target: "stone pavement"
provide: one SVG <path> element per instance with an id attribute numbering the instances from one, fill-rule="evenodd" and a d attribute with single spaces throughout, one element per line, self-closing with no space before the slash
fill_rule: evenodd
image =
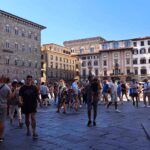
<path id="1" fill-rule="evenodd" d="M 8 119 L 6 125 L 7 126 L 5 140 L 4 142 L 0 144 L 0 150 L 150 150 L 150 141 L 147 137 L 144 131 L 142 126 L 142 122 L 146 123 L 150 123 L 150 108 L 137 108 L 139 109 L 133 107 L 131 102 L 126 102 L 122 105 L 119 105 L 119 109 L 121 110 L 121 114 L 114 111 L 114 106 L 111 106 L 110 111 L 106 111 L 105 105 L 99 105 L 99 111 L 97 121 L 97 127 L 90 127 L 90 128 L 86 126 L 87 122 L 86 106 L 83 106 L 77 113 L 73 110 L 68 110 L 68 114 L 57 113 L 55 108 L 53 105 L 47 108 L 38 109 L 37 118 L 38 122 L 37 125 L 37 129 L 39 136 L 39 140 L 32 140 L 32 138 L 26 136 L 25 125 L 23 129 L 19 129 L 17 126 L 17 121 L 11 126 Z"/>

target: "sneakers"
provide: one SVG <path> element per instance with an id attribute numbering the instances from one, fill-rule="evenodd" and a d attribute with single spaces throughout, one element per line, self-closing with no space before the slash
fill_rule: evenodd
<path id="1" fill-rule="evenodd" d="M 122 112 L 118 109 L 114 110 L 119 113 Z"/>
<path id="2" fill-rule="evenodd" d="M 0 143 L 4 141 L 4 138 L 0 138 Z"/>
<path id="3" fill-rule="evenodd" d="M 32 137 L 34 138 L 32 139 L 38 139 L 38 134 L 34 133 Z"/>
<path id="4" fill-rule="evenodd" d="M 88 121 L 87 126 L 90 127 L 92 122 L 90 121 Z"/>

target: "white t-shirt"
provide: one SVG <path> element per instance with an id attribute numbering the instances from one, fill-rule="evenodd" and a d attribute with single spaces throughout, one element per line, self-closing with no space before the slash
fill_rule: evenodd
<path id="1" fill-rule="evenodd" d="M 109 84 L 109 88 L 111 88 L 111 92 L 113 93 L 117 93 L 117 85 L 114 83 L 110 82 Z"/>

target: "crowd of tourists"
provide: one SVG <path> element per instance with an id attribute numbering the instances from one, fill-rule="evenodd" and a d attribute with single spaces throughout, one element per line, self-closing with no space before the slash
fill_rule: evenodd
<path id="1" fill-rule="evenodd" d="M 88 120 L 87 125 L 88 127 L 92 126 L 96 126 L 96 122 L 97 114 L 98 104 L 105 104 L 107 111 L 111 105 L 114 105 L 115 111 L 119 113 L 122 112 L 118 108 L 118 103 L 123 104 L 125 99 L 124 100 L 124 95 L 127 101 L 132 101 L 134 107 L 138 108 L 141 100 L 144 102 L 144 107 L 150 107 L 150 83 L 146 78 L 143 83 L 138 82 L 134 79 L 127 83 L 124 81 L 117 81 L 113 79 L 100 81 L 97 77 L 91 74 L 86 82 L 81 83 L 77 77 L 75 77 L 73 82 L 70 84 L 66 82 L 62 79 L 59 81 L 52 84 L 48 84 L 43 82 L 39 85 L 36 80 L 34 81 L 31 75 L 27 75 L 26 80 L 17 81 L 17 80 L 10 81 L 8 77 L 2 76 L 0 78 L 0 142 L 4 141 L 4 137 L 5 121 L 7 116 L 9 117 L 11 126 L 13 124 L 15 115 L 17 114 L 19 127 L 22 128 L 24 121 L 27 129 L 27 137 L 32 135 L 33 139 L 37 139 L 38 135 L 36 132 L 36 114 L 38 106 L 42 108 L 46 108 L 54 102 L 56 109 L 57 113 L 63 112 L 65 114 L 69 112 L 69 108 L 78 111 L 84 105 L 86 105 L 87 111 Z M 25 119 L 22 119 L 23 114 L 25 115 Z"/>

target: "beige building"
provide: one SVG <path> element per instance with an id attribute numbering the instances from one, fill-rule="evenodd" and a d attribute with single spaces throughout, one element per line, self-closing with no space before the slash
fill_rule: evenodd
<path id="1" fill-rule="evenodd" d="M 76 40 L 66 41 L 64 42 L 64 46 L 69 48 L 71 49 L 71 53 L 74 54 L 83 54 L 94 53 L 98 52 L 100 48 L 100 44 L 104 42 L 105 40 L 104 38 L 100 37 L 91 37 L 93 38 L 88 38 Z"/>
<path id="2" fill-rule="evenodd" d="M 88 38 L 88 42 L 84 42 L 86 41 L 85 39 L 70 41 L 64 42 L 64 45 L 70 47 L 70 48 L 76 50 L 71 52 L 71 54 L 79 59 L 80 65 L 80 75 L 81 79 L 85 80 L 89 76 L 89 72 L 91 71 L 97 76 L 100 78 L 108 77 L 106 78 L 113 77 L 118 78 L 122 77 L 125 78 L 129 78 L 131 73 L 132 75 L 133 73 L 133 64 L 132 60 L 133 60 L 132 52 L 133 48 L 131 45 L 131 40 L 111 41 L 107 41 L 102 38 Z M 91 50 L 91 47 L 94 47 L 94 50 Z M 96 40 L 97 42 L 94 41 Z M 81 49 L 83 48 L 84 50 Z"/>
<path id="3" fill-rule="evenodd" d="M 0 10 L 0 75 L 4 74 L 4 75 L 8 76 L 12 79 L 16 79 L 20 80 L 25 78 L 28 74 L 32 75 L 35 79 L 39 80 L 40 79 L 41 71 L 41 60 L 40 62 L 41 57 L 41 53 L 40 49 L 41 43 L 41 30 L 46 28 L 45 27 L 38 24 L 19 17 L 4 11 Z"/>
<path id="4" fill-rule="evenodd" d="M 41 80 L 44 81 L 52 82 L 57 81 L 61 79 L 67 80 L 71 80 L 77 75 L 78 69 L 78 62 L 76 58 L 76 57 L 71 56 L 70 51 L 70 49 L 66 48 L 66 47 L 54 44 L 43 44 L 41 48 L 42 53 L 41 58 L 42 59 L 41 64 L 42 68 L 41 73 Z"/>

